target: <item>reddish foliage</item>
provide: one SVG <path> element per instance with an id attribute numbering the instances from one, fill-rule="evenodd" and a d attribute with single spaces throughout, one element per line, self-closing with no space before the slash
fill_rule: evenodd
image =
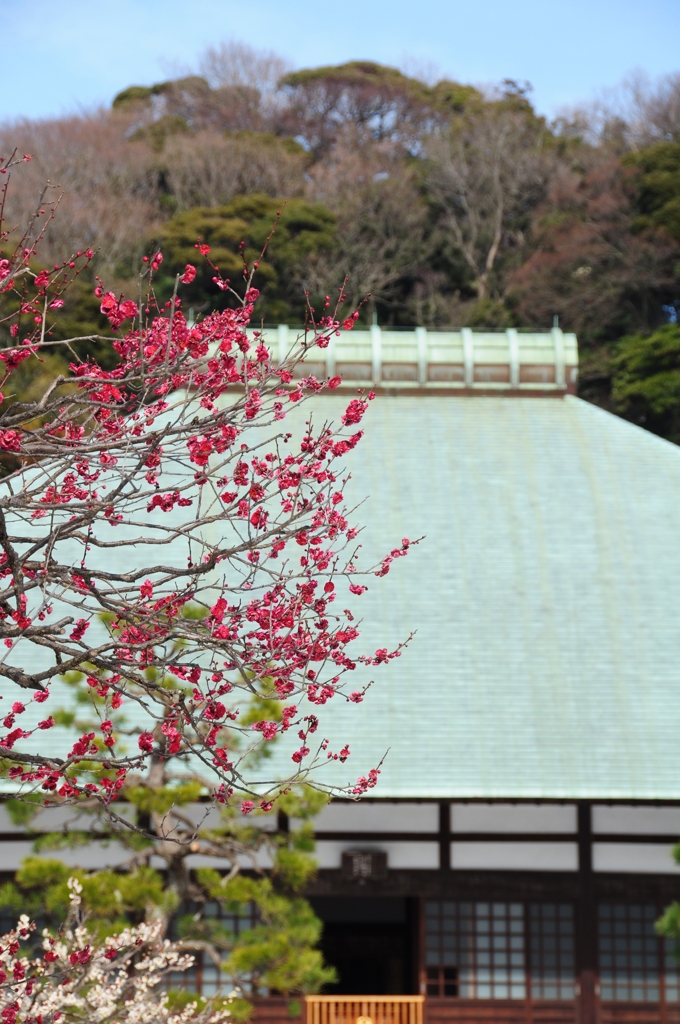
<path id="1" fill-rule="evenodd" d="M 509 285 L 516 298 L 518 311 L 525 322 L 548 325 L 556 313 L 564 328 L 592 338 L 602 337 L 603 333 L 615 338 L 628 331 L 644 329 L 656 307 L 661 316 L 661 297 L 673 280 L 678 248 L 670 236 L 655 230 L 638 230 L 635 221 L 633 176 L 616 158 L 596 159 L 582 176 L 566 171 L 555 175 L 545 206 L 540 211 L 534 253 L 510 276 Z"/>

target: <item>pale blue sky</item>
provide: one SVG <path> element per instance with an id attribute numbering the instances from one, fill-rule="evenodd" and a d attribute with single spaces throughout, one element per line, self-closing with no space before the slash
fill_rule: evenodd
<path id="1" fill-rule="evenodd" d="M 562 105 L 593 97 L 601 88 L 617 84 L 627 72 L 639 68 L 654 76 L 680 69 L 680 0 L 418 0 L 344 0 L 336 4 L 313 0 L 53 0 L 0 0 L 3 86 L 0 92 L 0 118 L 49 116 L 109 102 L 117 91 L 132 83 L 147 84 L 166 78 L 171 64 L 192 65 L 205 46 L 230 38 L 280 52 L 298 67 L 363 58 L 399 65 L 406 56 L 424 64 L 435 63 L 447 77 L 470 83 L 491 83 L 507 77 L 532 81 L 538 110 L 551 115 Z"/>

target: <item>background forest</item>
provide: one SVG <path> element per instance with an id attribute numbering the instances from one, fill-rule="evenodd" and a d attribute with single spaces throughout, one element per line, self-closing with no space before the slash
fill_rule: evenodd
<path id="1" fill-rule="evenodd" d="M 581 356 L 581 395 L 680 443 L 680 124 L 680 74 L 654 84 L 632 80 L 607 102 L 581 108 L 548 123 L 532 106 L 529 84 L 509 80 L 490 91 L 367 62 L 291 71 L 279 56 L 225 43 L 205 53 L 195 73 L 149 86 L 132 85 L 115 96 L 111 108 L 55 120 L 17 122 L 0 126 L 0 153 L 17 149 L 34 157 L 13 180 L 5 208 L 9 223 L 21 223 L 48 179 L 64 197 L 41 250 L 46 260 L 59 263 L 68 252 L 97 247 L 94 270 L 114 288 L 132 293 L 142 254 L 160 243 L 165 257 L 160 288 L 170 294 L 174 273 L 196 258 L 196 237 L 211 245 L 213 262 L 236 284 L 241 276 L 240 242 L 252 261 L 268 235 L 278 209 L 284 213 L 254 282 L 265 289 L 258 311 L 266 323 L 304 321 L 306 290 L 314 305 L 349 277 L 347 294 L 354 305 L 370 293 L 361 318 L 395 326 L 550 329 L 557 315 L 561 328 L 577 332 Z M 55 337 L 104 330 L 91 282 L 80 277 L 55 322 Z M 206 271 L 199 272 L 184 301 L 198 313 L 225 300 Z"/>

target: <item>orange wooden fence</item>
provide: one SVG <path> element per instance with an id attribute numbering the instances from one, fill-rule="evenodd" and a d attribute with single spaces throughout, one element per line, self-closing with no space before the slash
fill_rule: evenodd
<path id="1" fill-rule="evenodd" d="M 423 996 L 309 996 L 305 998 L 306 1008 L 306 1024 L 423 1024 Z"/>

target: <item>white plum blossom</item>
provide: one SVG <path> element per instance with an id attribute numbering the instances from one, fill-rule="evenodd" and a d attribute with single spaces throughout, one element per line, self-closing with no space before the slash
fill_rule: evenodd
<path id="1" fill-rule="evenodd" d="M 230 1016 L 229 1002 L 238 994 L 234 991 L 225 998 L 199 1005 L 198 1000 L 180 1008 L 172 1008 L 166 991 L 157 989 L 170 973 L 185 971 L 192 966 L 195 958 L 184 953 L 177 944 L 160 938 L 161 923 L 145 924 L 127 928 L 117 935 L 98 940 L 83 923 L 65 926 L 56 938 L 45 928 L 42 937 L 42 954 L 30 948 L 29 941 L 36 925 L 22 914 L 15 929 L 0 937 L 0 1016 L 4 1024 L 167 1024 L 225 1024 Z M 82 888 L 75 878 L 69 881 L 72 911 L 78 913 Z"/>

